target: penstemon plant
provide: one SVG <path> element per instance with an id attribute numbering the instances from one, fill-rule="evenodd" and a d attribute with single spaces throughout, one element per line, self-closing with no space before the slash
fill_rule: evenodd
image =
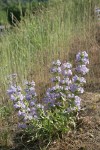
<path id="1" fill-rule="evenodd" d="M 75 122 L 76 116 L 80 110 L 81 108 L 81 101 L 80 94 L 84 93 L 84 89 L 83 86 L 86 82 L 85 78 L 84 77 L 89 71 L 90 70 L 86 67 L 89 63 L 88 55 L 84 50 L 83 52 L 79 52 L 76 56 L 76 61 L 75 59 L 76 66 L 77 67 L 73 68 L 71 63 L 67 62 L 62 63 L 58 60 L 52 63 L 52 65 L 51 72 L 53 76 L 51 80 L 52 84 L 52 87 L 47 89 L 45 96 L 41 101 L 41 103 L 38 103 L 37 96 L 35 88 L 35 83 L 34 81 L 30 82 L 26 81 L 24 90 L 22 90 L 20 86 L 19 87 L 15 81 L 15 76 L 17 75 L 12 75 L 12 77 L 10 81 L 10 86 L 7 92 L 9 95 L 14 107 L 17 112 L 19 119 L 18 127 L 22 128 L 25 131 L 32 134 L 32 139 L 42 139 L 46 138 L 47 139 L 52 140 L 53 137 L 58 137 L 71 130 L 72 124 L 75 126 Z"/>

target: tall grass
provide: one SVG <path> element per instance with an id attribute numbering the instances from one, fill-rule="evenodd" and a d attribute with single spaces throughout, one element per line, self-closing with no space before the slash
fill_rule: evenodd
<path id="1" fill-rule="evenodd" d="M 4 11 L 0 9 L 0 23 L 1 25 L 6 24 L 7 24 L 7 13 Z"/>
<path id="2" fill-rule="evenodd" d="M 91 43 L 93 49 L 93 42 L 95 43 L 94 37 L 95 33 L 95 28 L 96 22 L 94 18 L 94 9 L 96 5 L 100 5 L 99 0 L 84 0 L 50 0 L 48 6 L 48 7 L 40 11 L 37 11 L 33 16 L 32 14 L 25 16 L 17 27 L 10 30 L 0 37 L 0 96 L 2 108 L 0 113 L 5 115 L 3 116 L 11 115 L 12 115 L 11 106 L 7 100 L 5 91 L 6 89 L 7 80 L 6 79 L 9 74 L 16 73 L 18 74 L 19 81 L 21 81 L 25 78 L 34 79 L 38 86 L 37 87 L 38 93 L 42 93 L 41 91 L 49 82 L 49 70 L 50 64 L 53 60 L 60 59 L 63 61 L 69 59 L 72 61 L 73 56 L 77 48 L 78 52 L 80 49 L 85 50 L 91 48 Z M 9 129 L 10 126 L 8 122 L 6 127 L 5 125 L 5 131 L 7 130 L 8 133 Z M 3 143 L 7 145 L 10 142 L 6 143 L 2 134 Z M 6 108 L 6 111 L 3 111 L 4 106 Z M 95 76 L 94 71 L 91 76 Z M 91 57 L 94 57 L 92 52 Z M 88 80 L 91 79 L 89 75 Z M 7 109 L 8 106 L 9 110 L 8 112 Z M 7 114 L 4 113 L 7 111 Z M 1 126 L 3 126 L 3 122 L 2 124 Z M 3 130 L 4 134 L 5 136 L 5 133 Z M 5 139 L 8 139 L 9 135 L 8 137 Z M 92 33 L 91 31 L 92 28 Z M 7 134 L 8 135 L 11 133 Z"/>
<path id="3" fill-rule="evenodd" d="M 41 66 L 37 64 L 45 65 L 44 64 L 44 60 L 45 62 L 47 58 L 48 63 L 53 59 L 67 55 L 69 43 L 69 41 L 75 32 L 81 32 L 81 34 L 84 34 L 84 29 L 86 28 L 86 24 L 89 25 L 91 20 L 91 11 L 92 1 L 87 2 L 86 0 L 82 1 L 72 1 L 74 0 L 67 1 L 63 1 L 59 0 L 61 1 L 55 1 L 49 4 L 48 8 L 45 10 L 43 10 L 35 15 L 34 16 L 30 15 L 28 19 L 27 16 L 25 20 L 20 23 L 19 28 L 17 28 L 4 35 L 4 37 L 1 37 L 0 48 L 1 53 L 0 57 L 1 63 L 1 72 L 0 77 L 1 75 L 1 80 L 8 74 L 12 73 L 13 72 L 18 72 L 21 78 L 21 75 L 26 76 L 29 72 L 34 70 L 35 71 L 34 67 L 37 68 L 36 65 Z M 44 55 L 44 54 L 48 55 L 46 59 Z M 62 54 L 65 53 L 66 51 L 66 54 Z M 35 62 L 35 67 L 34 65 Z"/>

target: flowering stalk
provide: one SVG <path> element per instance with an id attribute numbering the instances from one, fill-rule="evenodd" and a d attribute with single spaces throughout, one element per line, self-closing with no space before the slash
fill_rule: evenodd
<path id="1" fill-rule="evenodd" d="M 59 106 L 65 106 L 63 107 L 69 111 L 67 112 L 71 112 L 71 110 L 79 110 L 81 109 L 80 105 L 81 101 L 81 98 L 78 96 L 84 92 L 83 86 L 86 82 L 85 78 L 80 76 L 83 75 L 87 74 L 89 70 L 86 66 L 88 63 L 89 65 L 88 55 L 85 51 L 83 52 L 79 52 L 76 56 L 76 60 L 77 64 L 76 69 L 75 68 L 77 74 L 79 74 L 79 76 L 77 75 L 73 75 L 72 77 L 72 64 L 71 64 L 68 62 L 66 62 L 62 64 L 61 63 L 58 59 L 57 62 L 53 62 L 53 68 L 51 69 L 54 77 L 52 81 L 55 83 L 55 87 L 54 85 L 53 87 L 48 89 L 46 93 L 45 102 L 51 106 L 58 106 L 59 103 Z M 59 72 L 57 71 L 60 70 Z"/>
<path id="2" fill-rule="evenodd" d="M 13 102 L 13 105 L 17 112 L 19 118 L 19 122 L 18 126 L 22 128 L 26 128 L 27 126 L 27 124 L 28 122 L 37 118 L 37 109 L 38 105 L 36 103 L 36 95 L 37 97 L 35 90 L 35 85 L 34 81 L 30 82 L 25 82 L 26 87 L 24 91 L 26 92 L 23 94 L 22 95 L 22 91 L 21 87 L 16 85 L 17 84 L 11 85 L 10 85 L 8 90 L 7 91 L 8 95 L 9 93 L 10 98 Z"/>

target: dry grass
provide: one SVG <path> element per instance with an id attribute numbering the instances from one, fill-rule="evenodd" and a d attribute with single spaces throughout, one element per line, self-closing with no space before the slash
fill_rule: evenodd
<path id="1" fill-rule="evenodd" d="M 89 67 L 90 71 L 87 77 L 87 79 L 86 90 L 89 91 L 95 92 L 98 91 L 99 93 L 100 87 L 100 42 L 99 44 L 96 38 L 96 34 L 100 35 L 99 31 L 97 34 L 97 23 L 94 23 L 94 24 L 90 26 L 91 27 L 86 30 L 84 35 L 75 36 L 77 35 L 75 35 L 71 41 L 69 56 L 70 60 L 74 60 L 75 56 L 78 51 L 82 51 L 86 50 L 88 52 L 90 61 Z M 99 27 L 100 29 L 100 26 Z"/>

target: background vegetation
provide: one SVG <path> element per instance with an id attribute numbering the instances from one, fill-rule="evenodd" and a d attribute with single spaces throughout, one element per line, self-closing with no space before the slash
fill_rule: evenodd
<path id="1" fill-rule="evenodd" d="M 25 16 L 25 14 L 30 13 L 35 13 L 36 10 L 41 9 L 42 9 L 43 5 L 44 6 L 46 7 L 48 0 L 1 0 L 0 3 L 0 11 L 1 13 L 0 24 L 7 24 L 7 22 L 8 20 L 10 24 L 12 24 L 11 15 L 12 12 L 13 14 L 16 18 L 19 22 L 20 21 L 22 16 Z"/>

